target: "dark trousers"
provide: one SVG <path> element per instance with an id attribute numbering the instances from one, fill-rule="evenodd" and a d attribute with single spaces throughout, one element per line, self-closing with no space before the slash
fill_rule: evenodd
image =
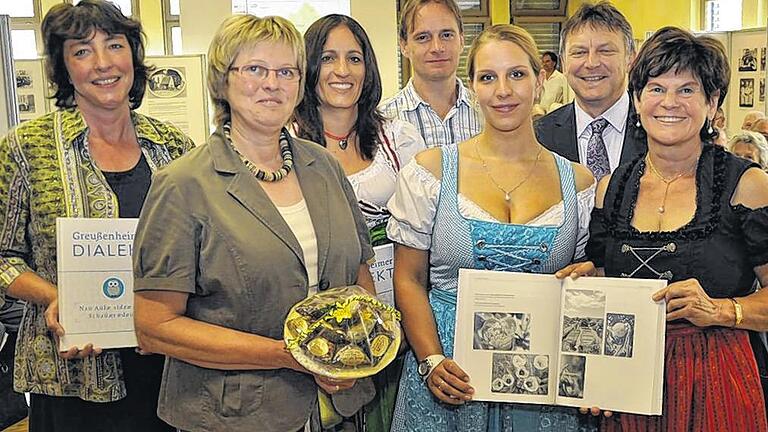
<path id="1" fill-rule="evenodd" d="M 164 357 L 159 355 L 141 356 L 131 348 L 120 350 L 127 396 L 119 401 L 103 403 L 85 401 L 75 397 L 57 397 L 32 393 L 31 400 L 29 432 L 80 432 L 85 431 L 102 432 L 173 432 L 177 431 L 157 417 L 157 401 L 162 372 Z"/>
<path id="2" fill-rule="evenodd" d="M 28 410 L 24 395 L 13 391 L 13 371 L 14 365 L 13 361 L 14 355 L 16 337 L 16 333 L 9 333 L 8 338 L 5 345 L 0 353 L 0 430 L 17 423 L 28 415 Z"/>

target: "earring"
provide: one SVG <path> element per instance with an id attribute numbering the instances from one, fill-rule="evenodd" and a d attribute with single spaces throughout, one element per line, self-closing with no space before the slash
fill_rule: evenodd
<path id="1" fill-rule="evenodd" d="M 639 128 L 641 127 L 641 123 L 639 118 L 638 118 L 635 125 L 638 129 Z"/>
<path id="2" fill-rule="evenodd" d="M 706 122 L 708 126 L 707 131 L 707 133 L 711 135 L 714 131 L 712 125 L 712 121 L 708 119 L 707 120 Z"/>

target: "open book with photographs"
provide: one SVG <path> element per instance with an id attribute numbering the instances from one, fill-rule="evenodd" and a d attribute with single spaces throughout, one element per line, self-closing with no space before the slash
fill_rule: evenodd
<path id="1" fill-rule="evenodd" d="M 560 280 L 551 275 L 546 275 L 461 269 L 459 274 L 455 334 L 454 359 L 467 373 L 475 390 L 473 400 L 587 407 L 595 406 L 605 410 L 660 416 L 662 410 L 665 334 L 665 303 L 652 301 L 651 294 L 666 286 L 666 280 L 628 279 L 593 277 Z"/>

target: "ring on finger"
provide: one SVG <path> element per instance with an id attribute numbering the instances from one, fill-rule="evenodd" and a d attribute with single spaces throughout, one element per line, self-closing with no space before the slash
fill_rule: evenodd
<path id="1" fill-rule="evenodd" d="M 444 385 L 445 381 L 439 378 L 438 379 L 437 384 L 437 388 L 442 391 L 443 390 L 442 385 L 443 383 Z"/>
<path id="2" fill-rule="evenodd" d="M 339 385 L 335 385 L 334 387 L 337 392 L 340 390 L 340 386 Z"/>

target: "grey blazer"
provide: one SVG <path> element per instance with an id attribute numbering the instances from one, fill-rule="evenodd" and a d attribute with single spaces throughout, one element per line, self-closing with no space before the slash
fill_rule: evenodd
<path id="1" fill-rule="evenodd" d="M 195 149 L 155 175 L 142 212 L 134 244 L 135 290 L 167 290 L 189 293 L 186 315 L 193 319 L 277 339 L 283 338 L 283 323 L 291 306 L 307 296 L 308 281 L 300 245 L 258 182 L 239 159 L 218 130 L 206 144 Z M 299 429 L 307 420 L 316 404 L 316 384 L 311 376 L 285 369 L 244 371 L 229 371 L 201 368 L 174 358 L 167 358 L 159 398 L 158 415 L 176 428 L 193 431 L 286 431 Z M 316 232 L 318 253 L 319 290 L 356 283 L 359 266 L 373 257 L 365 221 L 359 211 L 356 198 L 341 168 L 332 155 L 319 145 L 294 138 L 292 144 L 295 170 Z M 365 403 L 372 395 L 366 394 L 352 399 Z"/>

